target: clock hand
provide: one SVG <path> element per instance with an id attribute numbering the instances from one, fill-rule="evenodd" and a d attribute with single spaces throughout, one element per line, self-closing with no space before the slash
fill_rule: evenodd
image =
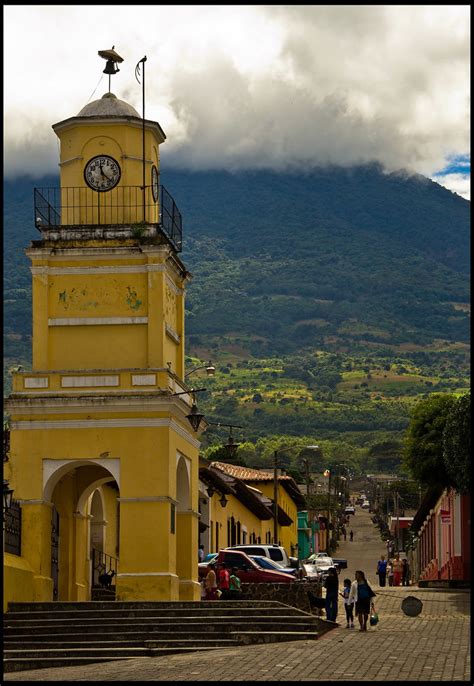
<path id="1" fill-rule="evenodd" d="M 101 172 L 106 178 L 110 180 L 112 178 L 111 173 L 110 167 L 104 166 L 106 167 L 101 168 Z M 110 173 L 108 173 L 104 172 L 103 169 L 104 169 Z"/>

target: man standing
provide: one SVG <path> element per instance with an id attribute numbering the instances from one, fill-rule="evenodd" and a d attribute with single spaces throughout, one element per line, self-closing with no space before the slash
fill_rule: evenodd
<path id="1" fill-rule="evenodd" d="M 379 586 L 385 587 L 386 583 L 387 562 L 385 559 L 385 555 L 381 555 L 381 557 L 377 564 L 377 574 L 379 578 Z"/>
<path id="2" fill-rule="evenodd" d="M 337 617 L 338 605 L 338 575 L 335 567 L 329 567 L 328 574 L 324 582 L 324 586 L 326 589 L 326 597 L 325 601 L 326 609 L 326 616 L 327 620 L 335 622 Z"/>
<path id="3" fill-rule="evenodd" d="M 198 559 L 199 563 L 203 562 L 204 558 L 204 545 L 201 544 L 199 547 L 198 552 Z"/>

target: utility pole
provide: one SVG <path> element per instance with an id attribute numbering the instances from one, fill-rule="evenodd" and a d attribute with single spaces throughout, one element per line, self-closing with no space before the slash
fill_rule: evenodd
<path id="1" fill-rule="evenodd" d="M 277 468 L 278 452 L 276 449 L 274 452 L 274 479 L 273 477 L 274 485 L 274 520 L 273 543 L 278 545 L 278 477 Z"/>
<path id="2" fill-rule="evenodd" d="M 399 534 L 399 493 L 396 491 L 394 494 L 394 500 L 396 519 L 396 539 L 397 551 L 398 553 L 400 547 Z"/>
<path id="3" fill-rule="evenodd" d="M 310 481 L 309 462 L 305 457 L 304 461 L 306 473 L 306 484 L 307 496 L 311 495 L 310 494 Z"/>
<path id="4" fill-rule="evenodd" d="M 325 552 L 329 553 L 329 551 L 330 523 L 331 501 L 331 480 L 332 472 L 333 471 L 329 470 L 328 481 L 328 498 L 327 505 L 328 503 L 327 516 L 327 544 L 326 542 L 327 551 Z"/>

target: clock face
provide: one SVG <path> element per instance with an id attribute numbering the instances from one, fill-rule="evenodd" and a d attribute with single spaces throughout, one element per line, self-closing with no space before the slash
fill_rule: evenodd
<path id="1" fill-rule="evenodd" d="M 153 165 L 151 171 L 151 180 L 152 192 L 155 203 L 156 203 L 158 199 L 159 189 L 158 173 L 157 169 L 155 165 Z"/>
<path id="2" fill-rule="evenodd" d="M 92 158 L 86 165 L 84 171 L 84 178 L 89 187 L 96 191 L 109 191 L 117 185 L 121 176 L 121 171 L 119 163 L 112 157 L 105 155 L 101 155 Z"/>

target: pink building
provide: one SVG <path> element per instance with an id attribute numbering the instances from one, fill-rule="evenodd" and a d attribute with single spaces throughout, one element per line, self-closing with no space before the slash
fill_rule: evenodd
<path id="1" fill-rule="evenodd" d="M 436 488 L 429 490 L 414 518 L 411 529 L 417 536 L 414 549 L 410 551 L 411 573 L 413 581 L 426 580 L 470 580 L 470 494 L 462 495 L 451 489 Z"/>

